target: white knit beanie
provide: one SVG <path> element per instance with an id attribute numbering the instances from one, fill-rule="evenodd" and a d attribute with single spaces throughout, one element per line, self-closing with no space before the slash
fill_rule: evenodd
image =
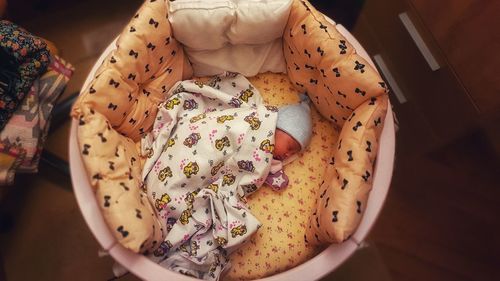
<path id="1" fill-rule="evenodd" d="M 310 112 L 310 105 L 309 107 L 310 100 L 306 94 L 300 94 L 301 103 L 297 104 L 284 106 L 279 108 L 278 114 L 277 127 L 291 136 L 301 145 L 301 150 L 304 150 L 308 145 L 312 135 L 312 122 Z"/>

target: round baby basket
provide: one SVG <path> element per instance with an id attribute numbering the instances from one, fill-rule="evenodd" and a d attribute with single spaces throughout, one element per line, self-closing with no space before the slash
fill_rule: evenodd
<path id="1" fill-rule="evenodd" d="M 373 181 L 373 188 L 370 194 L 364 215 L 356 232 L 345 242 L 331 245 L 314 257 L 300 265 L 281 273 L 265 278 L 260 280 L 316 280 L 334 270 L 356 251 L 369 232 L 381 210 L 388 192 L 393 168 L 395 145 L 395 131 L 392 112 L 389 104 L 383 130 L 381 134 Z M 77 131 L 78 121 L 73 118 L 70 136 L 69 147 L 71 174 L 75 195 L 81 211 L 89 227 L 103 249 L 111 255 L 121 265 L 140 278 L 146 280 L 198 280 L 193 278 L 172 272 L 158 265 L 142 255 L 134 253 L 124 248 L 114 237 L 105 222 L 87 175 L 79 150 L 77 139 Z M 338 29 L 355 48 L 357 52 L 373 66 L 373 63 L 363 48 L 349 32 L 342 25 L 337 25 Z M 114 41 L 103 53 L 88 76 L 83 88 L 87 88 L 100 64 L 115 47 Z"/>

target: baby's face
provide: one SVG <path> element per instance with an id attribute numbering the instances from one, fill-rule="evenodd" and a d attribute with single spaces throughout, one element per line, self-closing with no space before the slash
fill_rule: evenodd
<path id="1" fill-rule="evenodd" d="M 275 146 L 273 152 L 273 158 L 282 161 L 295 154 L 299 152 L 301 148 L 300 144 L 292 137 L 285 132 L 279 129 L 276 129 L 275 136 Z"/>

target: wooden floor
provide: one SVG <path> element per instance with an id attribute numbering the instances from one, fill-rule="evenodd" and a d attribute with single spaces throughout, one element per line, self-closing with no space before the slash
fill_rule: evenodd
<path id="1" fill-rule="evenodd" d="M 334 274 L 324 280 L 394 280 L 398 281 L 443 280 L 500 280 L 500 163 L 498 158 L 492 155 L 492 148 L 481 132 L 474 132 L 453 143 L 437 148 L 433 147 L 434 140 L 422 119 L 421 113 L 411 104 L 400 105 L 393 102 L 400 122 L 400 129 L 397 136 L 397 151 L 393 183 L 383 211 L 368 240 L 370 247 L 358 253 Z M 16 192 L 11 192 L 1 209 L 14 214 L 15 224 L 10 230 L 0 235 L 0 250 L 8 280 L 104 280 L 111 277 L 111 258 L 97 259 L 98 245 L 88 230 L 80 214 L 71 190 L 70 180 L 47 167 L 42 167 L 39 175 L 17 179 Z M 90 4 L 80 4 L 69 10 L 70 16 L 59 19 L 49 26 L 38 26 L 36 20 L 26 20 L 32 30 L 37 28 L 47 37 L 63 47 L 63 56 L 76 65 L 77 71 L 68 92 L 79 88 L 99 52 L 91 53 L 85 51 L 106 47 L 106 42 L 97 47 L 90 45 L 82 49 L 83 32 L 97 37 L 95 30 L 113 30 L 133 13 L 139 1 L 126 1 L 105 18 L 104 8 L 93 13 L 86 13 L 94 7 Z M 67 124 L 51 136 L 46 148 L 65 158 L 67 154 Z M 368 49 L 373 42 L 355 29 L 355 34 Z M 133 276 L 129 275 L 121 280 L 138 280 Z M 113 33 L 109 32 L 107 40 L 112 39 Z M 79 18 L 87 17 L 78 25 Z M 324 11 L 333 17 L 333 12 Z"/>

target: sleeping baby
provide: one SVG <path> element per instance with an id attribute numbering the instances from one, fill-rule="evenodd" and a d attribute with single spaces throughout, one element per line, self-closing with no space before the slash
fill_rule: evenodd
<path id="1" fill-rule="evenodd" d="M 311 120 L 307 97 L 299 104 L 278 108 L 264 104 L 261 96 L 245 77 L 229 72 L 225 76 L 216 76 L 207 84 L 192 80 L 179 82 L 172 89 L 169 98 L 160 105 L 152 131 L 141 139 L 141 154 L 146 157 L 143 172 L 144 188 L 162 226 L 164 240 L 149 257 L 156 262 L 171 270 L 201 279 L 218 280 L 222 272 L 229 267 L 228 255 L 246 241 L 262 225 L 245 206 L 245 198 L 266 182 L 277 191 L 287 186 L 288 180 L 282 169 L 282 162 L 289 162 L 292 156 L 306 147 L 311 136 Z"/>

